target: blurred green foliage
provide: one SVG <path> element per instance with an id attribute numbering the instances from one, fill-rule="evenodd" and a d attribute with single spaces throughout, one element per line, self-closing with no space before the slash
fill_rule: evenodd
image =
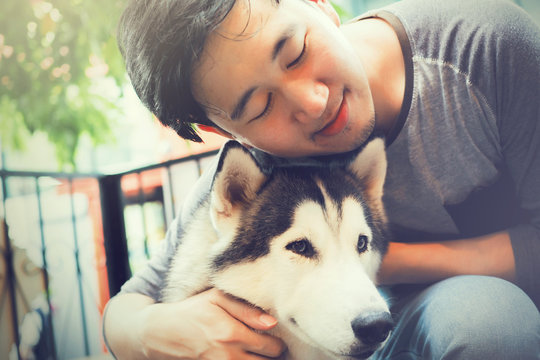
<path id="1" fill-rule="evenodd" d="M 96 145 L 112 139 L 110 122 L 117 107 L 125 77 L 124 65 L 117 47 L 115 35 L 116 25 L 124 5 L 125 0 L 5 0 L 0 11 L 0 134 L 2 145 L 14 149 L 23 149 L 25 137 L 39 131 L 44 132 L 55 146 L 59 164 L 74 164 L 74 154 L 81 135 L 87 133 Z"/>
<path id="2" fill-rule="evenodd" d="M 352 16 L 350 12 L 342 6 L 341 6 L 337 3 L 334 1 L 330 1 L 333 7 L 336 11 L 342 23 L 343 23 L 351 19 Z"/>

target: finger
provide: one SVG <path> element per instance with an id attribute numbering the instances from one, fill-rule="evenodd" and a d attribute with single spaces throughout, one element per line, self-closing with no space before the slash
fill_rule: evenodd
<path id="1" fill-rule="evenodd" d="M 276 337 L 266 334 L 262 334 L 251 331 L 250 330 L 250 334 L 246 336 L 244 344 L 244 349 L 249 352 L 253 353 L 257 355 L 266 357 L 275 358 L 279 357 L 286 349 L 284 342 L 280 339 Z"/>
<path id="2" fill-rule="evenodd" d="M 265 359 L 267 360 L 270 358 L 275 359 L 279 358 L 277 356 L 275 357 L 262 356 L 254 354 L 246 353 L 245 352 L 245 357 L 241 358 L 244 360 L 261 360 Z M 280 357 L 279 359 L 281 359 Z"/>
<path id="3" fill-rule="evenodd" d="M 212 302 L 223 309 L 232 316 L 252 328 L 258 330 L 264 331 L 273 328 L 277 323 L 277 319 L 266 313 L 260 309 L 234 298 L 231 297 L 218 290 L 212 292 Z"/>
<path id="4" fill-rule="evenodd" d="M 260 353 L 246 349 L 244 341 L 236 341 L 223 346 L 216 346 L 201 354 L 197 357 L 198 359 L 213 360 L 224 360 L 228 359 L 235 360 L 257 360 L 274 358 L 278 358 L 284 351 L 265 351 L 264 347 Z M 241 324 L 242 327 L 247 329 L 244 324 Z M 224 343 L 220 344 L 224 345 Z"/>
<path id="5" fill-rule="evenodd" d="M 229 322 L 224 327 L 213 329 L 218 331 L 219 336 L 217 340 L 221 345 L 229 347 L 237 347 L 238 349 L 258 355 L 272 358 L 277 357 L 285 351 L 286 347 L 282 340 L 269 334 L 257 332 L 240 321 L 231 317 Z"/>
<path id="6" fill-rule="evenodd" d="M 231 358 L 235 360 L 262 360 L 267 359 L 265 360 L 272 359 L 276 359 L 279 357 L 271 357 L 263 355 L 261 355 L 240 350 L 238 353 L 231 354 Z"/>

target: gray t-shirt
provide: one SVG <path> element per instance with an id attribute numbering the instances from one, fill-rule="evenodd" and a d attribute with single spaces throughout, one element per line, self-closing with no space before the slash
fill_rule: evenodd
<path id="1" fill-rule="evenodd" d="M 388 171 L 384 199 L 396 241 L 411 242 L 465 238 L 509 229 L 516 262 L 518 285 L 540 306 L 540 30 L 526 13 L 510 2 L 494 0 L 404 0 L 382 9 L 370 12 L 355 21 L 368 17 L 380 17 L 389 22 L 397 32 L 405 58 L 407 79 L 403 107 L 396 125 L 387 138 Z M 180 215 L 171 226 L 161 249 L 151 260 L 146 268 L 123 285 L 122 292 L 139 292 L 159 300 L 159 290 L 185 223 L 195 207 L 208 192 L 213 173 L 211 168 L 200 180 Z M 298 159 L 293 162 L 254 152 L 264 167 L 287 166 L 295 163 L 318 162 L 322 159 Z"/>

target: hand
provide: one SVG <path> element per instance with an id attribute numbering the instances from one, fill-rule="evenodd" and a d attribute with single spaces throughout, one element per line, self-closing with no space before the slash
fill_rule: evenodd
<path id="1" fill-rule="evenodd" d="M 285 350 L 285 346 L 281 340 L 266 334 L 259 333 L 251 329 L 263 331 L 271 329 L 277 324 L 277 320 L 260 310 L 224 294 L 220 291 L 215 289 L 209 290 L 177 303 L 159 303 L 148 306 L 143 312 L 140 319 L 141 329 L 138 333 L 137 342 L 141 344 L 142 350 L 147 359 L 181 359 L 252 360 L 278 357 Z"/>

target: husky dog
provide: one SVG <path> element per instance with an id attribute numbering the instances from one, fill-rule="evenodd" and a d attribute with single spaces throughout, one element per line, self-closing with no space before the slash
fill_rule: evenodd
<path id="1" fill-rule="evenodd" d="M 278 324 L 270 333 L 283 339 L 288 349 L 285 358 L 289 360 L 365 359 L 383 345 L 393 327 L 388 306 L 373 283 L 387 245 L 385 238 L 386 220 L 382 203 L 382 195 L 386 164 L 383 141 L 375 138 L 344 167 L 300 167 L 276 168 L 269 176 L 261 170 L 249 152 L 236 142 L 229 142 L 223 149 L 209 197 L 198 209 L 188 225 L 171 265 L 169 275 L 162 293 L 164 302 L 179 301 L 213 286 L 263 309 L 278 319 Z"/>

